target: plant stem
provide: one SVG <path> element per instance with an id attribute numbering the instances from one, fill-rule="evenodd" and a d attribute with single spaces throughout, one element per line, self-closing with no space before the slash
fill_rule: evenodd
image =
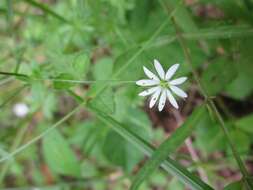
<path id="1" fill-rule="evenodd" d="M 174 18 L 172 18 L 172 23 L 173 23 L 176 30 L 177 37 L 180 44 L 184 52 L 185 58 L 192 71 L 194 78 L 196 81 L 201 92 L 206 99 L 209 106 L 214 114 L 214 115 L 219 123 L 222 130 L 226 138 L 231 149 L 235 159 L 243 176 L 243 180 L 244 180 L 246 185 L 249 190 L 253 189 L 253 184 L 249 179 L 249 175 L 244 165 L 242 160 L 239 155 L 237 150 L 229 134 L 229 132 L 221 115 L 217 109 L 213 101 L 208 95 L 205 90 L 202 86 L 200 80 L 200 78 L 198 74 L 195 70 L 192 64 L 191 58 L 189 50 L 186 45 L 183 37 L 177 24 L 176 23 Z"/>

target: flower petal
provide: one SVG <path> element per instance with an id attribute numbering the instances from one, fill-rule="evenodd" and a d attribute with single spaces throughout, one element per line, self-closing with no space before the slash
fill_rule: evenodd
<path id="1" fill-rule="evenodd" d="M 186 98 L 187 96 L 187 94 L 182 90 L 176 86 L 172 86 L 171 84 L 170 88 L 175 94 L 183 98 Z"/>
<path id="2" fill-rule="evenodd" d="M 158 99 L 161 92 L 161 88 L 160 87 L 156 90 L 158 91 L 154 91 L 156 92 L 152 95 L 149 106 L 151 108 L 154 106 Z"/>
<path id="3" fill-rule="evenodd" d="M 147 96 L 154 93 L 154 92 L 160 88 L 159 86 L 151 88 L 150 88 L 141 92 L 140 94 L 139 92 L 139 96 Z"/>
<path id="4" fill-rule="evenodd" d="M 169 90 L 166 90 L 168 99 L 170 100 L 168 101 L 172 104 L 173 108 L 174 106 L 177 110 L 179 107 L 175 99 Z"/>
<path id="5" fill-rule="evenodd" d="M 146 79 L 142 79 L 144 80 L 138 80 L 136 83 L 137 85 L 142 86 L 149 86 L 158 85 L 159 83 L 159 81 Z"/>
<path id="6" fill-rule="evenodd" d="M 165 74 L 164 70 L 158 60 L 155 59 L 154 61 L 154 65 L 157 72 L 161 79 L 165 79 Z"/>
<path id="7" fill-rule="evenodd" d="M 153 73 L 148 69 L 147 68 L 143 66 L 143 69 L 147 77 L 148 77 L 153 80 L 158 80 L 159 82 L 159 78 Z"/>
<path id="8" fill-rule="evenodd" d="M 179 85 L 183 83 L 187 80 L 187 77 L 182 77 L 175 79 L 169 82 L 170 85 Z"/>
<path id="9" fill-rule="evenodd" d="M 173 75 L 174 75 L 177 70 L 179 66 L 178 62 L 177 64 L 172 65 L 168 70 L 166 73 L 165 80 L 170 80 Z"/>
<path id="10" fill-rule="evenodd" d="M 159 100 L 158 110 L 161 111 L 162 111 L 165 105 L 166 101 L 166 89 L 163 89 L 161 96 Z"/>

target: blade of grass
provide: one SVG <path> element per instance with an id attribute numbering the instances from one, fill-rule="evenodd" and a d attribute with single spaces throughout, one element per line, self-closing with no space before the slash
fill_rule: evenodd
<path id="1" fill-rule="evenodd" d="M 33 0 L 24 0 L 24 1 L 33 6 L 41 10 L 47 14 L 52 16 L 63 22 L 68 24 L 72 24 L 71 22 L 62 16 L 52 10 L 47 6 L 46 5 Z"/>
<path id="2" fill-rule="evenodd" d="M 137 190 L 138 188 L 145 179 L 149 177 L 160 164 L 161 163 L 166 159 L 168 155 L 177 149 L 186 139 L 186 138 L 190 136 L 195 127 L 197 123 L 201 118 L 205 112 L 205 110 L 204 105 L 200 107 L 195 109 L 195 110 L 191 116 L 186 120 L 183 125 L 176 129 L 176 131 L 161 144 L 152 155 L 151 157 L 139 171 L 134 179 L 132 184 L 130 188 L 130 190 Z"/>

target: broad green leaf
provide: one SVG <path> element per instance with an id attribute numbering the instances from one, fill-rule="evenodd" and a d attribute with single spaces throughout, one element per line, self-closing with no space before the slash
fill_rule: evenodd
<path id="1" fill-rule="evenodd" d="M 90 66 L 90 62 L 89 58 L 86 54 L 82 52 L 82 53 L 77 54 L 74 59 L 71 65 L 74 71 L 74 76 L 78 75 L 76 76 L 81 79 L 84 78 L 85 74 L 87 74 L 89 66 Z"/>
<path id="2" fill-rule="evenodd" d="M 75 84 L 73 83 L 68 81 L 74 80 L 73 76 L 71 74 L 67 73 L 63 73 L 54 78 L 55 81 L 53 83 L 55 89 L 67 89 L 73 86 Z"/>
<path id="3" fill-rule="evenodd" d="M 250 114 L 242 118 L 237 121 L 236 121 L 235 125 L 239 128 L 247 132 L 252 133 L 253 133 L 253 126 L 252 128 L 253 120 L 253 114 Z"/>
<path id="4" fill-rule="evenodd" d="M 240 72 L 240 69 L 239 71 L 240 73 L 238 75 L 235 79 L 235 80 L 228 84 L 225 90 L 226 94 L 227 94 L 231 97 L 237 99 L 242 100 L 250 96 L 253 90 L 253 84 L 252 86 L 253 81 L 253 77 L 246 75 L 246 73 L 244 72 Z"/>
<path id="5" fill-rule="evenodd" d="M 155 148 L 148 142 L 139 136 L 135 134 L 128 130 L 127 129 L 124 125 L 113 118 L 109 115 L 93 107 L 89 106 L 89 109 L 96 114 L 96 115 L 101 121 L 110 126 L 113 130 L 119 134 L 125 139 L 130 142 L 140 150 L 140 151 L 149 156 L 151 156 L 155 150 Z M 191 173 L 177 162 L 173 160 L 168 157 L 165 161 L 161 163 L 161 167 L 166 171 L 171 174 L 178 177 L 182 182 L 189 186 L 193 189 L 203 190 L 212 189 L 209 185 L 206 184 L 193 174 Z"/>
<path id="6" fill-rule="evenodd" d="M 203 107 L 196 108 L 196 109 L 192 115 L 187 119 L 183 125 L 176 129 L 176 131 L 166 140 L 165 140 L 153 154 L 150 159 L 147 162 L 140 170 L 137 174 L 133 181 L 132 185 L 130 189 L 132 190 L 136 190 L 147 177 L 154 172 L 155 169 L 167 158 L 169 154 L 176 150 L 185 140 L 188 136 L 189 137 L 197 124 L 197 123 L 205 113 L 206 109 L 202 106 Z"/>
<path id="7" fill-rule="evenodd" d="M 80 177 L 80 165 L 74 153 L 71 149 L 67 142 L 61 134 L 55 129 L 48 134 L 43 138 L 43 144 L 42 146 L 43 150 L 43 154 L 47 163 L 52 171 L 58 174 L 66 175 L 69 176 Z"/>
<path id="8" fill-rule="evenodd" d="M 250 38 L 246 38 L 239 40 L 235 41 L 234 46 L 233 46 L 236 50 L 240 52 L 240 59 L 237 59 L 235 65 L 239 74 L 237 78 L 232 83 L 227 86 L 227 90 L 229 94 L 230 95 L 235 98 L 240 99 L 246 98 L 248 96 L 253 92 L 253 84 L 252 86 L 253 78 L 253 72 L 252 65 L 253 55 L 251 51 L 252 47 L 253 39 L 252 37 Z"/>
<path id="9" fill-rule="evenodd" d="M 201 119 L 197 125 L 197 127 L 195 131 L 195 133 L 198 138 L 196 138 L 194 142 L 197 148 L 201 150 L 202 153 L 207 155 L 208 154 L 218 150 L 220 151 L 224 151 L 226 148 L 226 142 L 224 141 L 224 137 L 223 133 L 220 132 L 220 129 L 218 125 L 211 117 L 209 113 L 204 114 Z"/>
<path id="10" fill-rule="evenodd" d="M 182 3 L 181 5 L 177 10 L 173 16 L 174 17 L 176 22 L 179 26 L 184 32 L 196 32 L 198 29 L 196 25 L 191 17 L 192 17 L 189 13 L 187 9 L 185 8 L 183 3 L 180 1 L 182 0 L 168 0 L 163 4 L 168 5 L 166 6 L 164 7 L 166 12 L 168 6 L 171 8 L 172 6 L 172 8 L 179 4 L 181 2 Z M 159 0 L 162 2 L 165 0 Z"/>
<path id="11" fill-rule="evenodd" d="M 217 60 L 212 63 L 211 62 L 205 71 L 204 71 L 202 76 L 201 78 L 201 82 L 204 87 L 209 95 L 215 95 L 223 90 L 230 82 L 234 80 L 237 75 L 237 72 L 235 68 L 235 65 L 229 61 L 224 59 L 220 59 L 218 60 Z"/>
<path id="12" fill-rule="evenodd" d="M 118 166 L 122 167 L 127 173 L 130 173 L 134 166 L 140 161 L 143 156 L 140 152 L 127 141 L 124 139 L 117 133 L 113 131 L 110 131 L 107 135 L 104 142 L 103 151 L 104 154 L 109 161 L 115 165 Z"/>
<path id="13" fill-rule="evenodd" d="M 103 80 L 110 79 L 111 77 L 113 65 L 113 60 L 110 58 L 104 58 L 100 60 L 95 63 L 93 70 L 93 75 L 96 80 Z"/>
<path id="14" fill-rule="evenodd" d="M 143 158 L 143 154 L 135 147 L 132 147 L 131 143 L 124 139 L 117 133 L 114 131 L 110 131 L 107 136 L 104 142 L 103 151 L 105 155 L 110 162 L 114 164 L 122 167 L 125 171 L 130 173 L 134 166 Z M 147 122 L 145 117 L 143 115 L 144 113 L 138 110 L 130 109 L 129 109 L 124 113 L 124 117 L 121 116 L 122 120 L 125 124 L 125 127 L 133 133 L 145 139 L 150 139 L 149 125 L 145 126 Z M 117 144 L 117 146 L 113 145 Z"/>
<path id="15" fill-rule="evenodd" d="M 238 152 L 242 153 L 246 153 L 249 152 L 251 143 L 250 141 L 250 137 L 246 134 L 240 130 L 238 129 L 233 129 L 235 130 L 230 130 L 230 135 L 233 142 L 237 142 L 235 143 L 235 147 L 236 147 Z M 231 150 L 228 147 L 227 151 L 231 153 L 229 154 L 232 154 Z"/>
<path id="16" fill-rule="evenodd" d="M 233 182 L 227 185 L 224 189 L 225 190 L 246 190 L 246 189 L 242 181 L 235 181 L 237 182 Z"/>
<path id="17" fill-rule="evenodd" d="M 114 113 L 115 109 L 115 106 L 114 93 L 112 88 L 106 88 L 105 90 L 94 99 L 89 102 L 91 104 L 99 109 L 100 109 L 108 113 Z"/>

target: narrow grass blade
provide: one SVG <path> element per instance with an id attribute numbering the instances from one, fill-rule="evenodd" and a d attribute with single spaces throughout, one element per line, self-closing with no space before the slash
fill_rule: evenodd
<path id="1" fill-rule="evenodd" d="M 88 108 L 94 113 L 95 113 L 98 118 L 99 119 L 103 122 L 111 127 L 111 128 L 125 139 L 130 142 L 146 155 L 150 156 L 154 153 L 155 149 L 152 145 L 145 140 L 138 136 L 134 134 L 129 130 L 121 123 L 116 120 L 109 115 L 105 113 L 102 112 L 96 108 L 91 106 L 92 105 L 88 105 Z M 168 158 L 161 163 L 161 167 L 166 171 L 174 176 L 176 176 L 184 183 L 189 186 L 193 189 L 200 190 L 212 190 L 212 188 L 193 174 L 191 173 L 177 162 L 169 158 Z"/>
<path id="2" fill-rule="evenodd" d="M 62 16 L 52 10 L 47 6 L 41 3 L 37 2 L 33 0 L 23 0 L 33 6 L 38 8 L 40 9 L 47 14 L 52 16 L 63 22 L 70 24 L 72 24 L 68 21 L 70 20 L 68 20 Z"/>
<path id="3" fill-rule="evenodd" d="M 163 142 L 160 146 L 154 153 L 150 159 L 140 170 L 137 174 L 133 181 L 133 183 L 130 189 L 132 190 L 136 190 L 144 180 L 152 174 L 157 167 L 167 158 L 170 153 L 174 151 L 184 142 L 186 138 L 190 136 L 196 124 L 203 115 L 205 113 L 205 109 L 204 106 L 200 106 L 202 107 L 197 108 L 193 113 L 186 121 L 186 122 L 173 133 L 172 136 L 168 137 L 168 139 Z"/>

